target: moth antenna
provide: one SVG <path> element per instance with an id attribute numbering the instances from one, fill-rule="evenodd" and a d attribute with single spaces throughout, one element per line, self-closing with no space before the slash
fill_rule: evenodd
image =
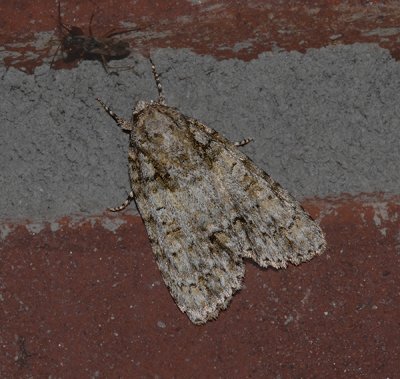
<path id="1" fill-rule="evenodd" d="M 95 99 L 100 103 L 103 108 L 107 113 L 111 117 L 112 117 L 119 127 L 121 127 L 122 130 L 126 132 L 130 132 L 132 129 L 132 124 L 129 122 L 125 120 L 113 112 L 103 101 L 98 98 Z"/>
<path id="2" fill-rule="evenodd" d="M 162 87 L 160 80 L 159 75 L 156 70 L 156 68 L 153 61 L 150 56 L 149 61 L 150 59 L 150 61 L 153 74 L 157 87 L 158 93 L 159 94 L 158 103 L 165 105 L 166 105 L 166 102 Z"/>

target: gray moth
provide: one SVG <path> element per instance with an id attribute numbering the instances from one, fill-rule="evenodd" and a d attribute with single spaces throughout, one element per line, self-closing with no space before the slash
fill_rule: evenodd
<path id="1" fill-rule="evenodd" d="M 248 142 L 232 143 L 217 132 L 195 119 L 184 115 L 176 109 L 167 105 L 158 75 L 151 60 L 154 77 L 160 98 L 154 102 L 137 101 L 130 122 L 117 115 L 99 99 L 100 104 L 122 129 L 130 135 L 128 159 L 131 191 L 127 200 L 121 206 L 110 210 L 121 211 L 134 199 L 146 227 L 154 255 L 164 281 L 180 310 L 185 313 L 194 324 L 202 324 L 217 317 L 220 311 L 227 307 L 234 293 L 241 288 L 245 271 L 244 258 L 250 258 L 262 267 L 286 268 L 289 263 L 297 265 L 322 253 L 326 245 L 324 235 L 319 226 L 291 195 L 240 151 L 237 147 Z"/>

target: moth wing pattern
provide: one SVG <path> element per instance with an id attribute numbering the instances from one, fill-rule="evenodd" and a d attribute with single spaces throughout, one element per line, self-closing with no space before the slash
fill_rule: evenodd
<path id="1" fill-rule="evenodd" d="M 223 176 L 226 190 L 230 192 L 232 202 L 240 208 L 238 215 L 241 224 L 237 230 L 238 232 L 245 230 L 247 234 L 242 236 L 243 240 L 252 242 L 241 255 L 252 259 L 262 267 L 286 268 L 288 262 L 296 265 L 310 260 L 316 255 L 322 254 L 326 247 L 325 237 L 320 227 L 291 195 L 250 159 L 228 140 L 210 128 L 194 119 L 189 119 L 195 134 L 199 129 L 213 138 L 215 143 L 220 146 L 220 158 L 216 163 L 221 174 L 225 172 Z"/>
<path id="2" fill-rule="evenodd" d="M 185 312 L 193 323 L 202 324 L 217 317 L 220 311 L 226 308 L 234 293 L 240 289 L 245 270 L 243 259 L 250 258 L 263 267 L 284 268 L 289 262 L 297 265 L 324 251 L 326 241 L 320 228 L 303 209 L 295 199 L 267 174 L 257 167 L 251 160 L 229 141 L 210 128 L 194 119 L 185 116 L 175 109 L 159 103 L 145 103 L 135 117 L 130 139 L 129 158 L 129 172 L 137 206 L 144 221 L 157 263 L 166 284 L 181 311 Z"/>

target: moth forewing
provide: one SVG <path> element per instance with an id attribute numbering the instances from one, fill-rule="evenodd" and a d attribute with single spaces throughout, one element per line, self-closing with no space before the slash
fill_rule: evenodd
<path id="1" fill-rule="evenodd" d="M 232 143 L 207 126 L 192 118 L 185 116 L 176 109 L 165 105 L 162 89 L 153 64 L 153 71 L 159 92 L 159 101 L 154 103 L 139 102 L 134 111 L 132 124 L 118 117 L 103 104 L 104 108 L 121 127 L 130 125 L 129 172 L 134 199 L 145 224 L 155 257 L 165 283 L 178 306 L 194 324 L 202 324 L 217 317 L 220 311 L 226 308 L 234 293 L 240 289 L 245 270 L 243 258 L 250 258 L 263 267 L 284 268 L 288 263 L 299 264 L 324 251 L 326 243 L 321 229 L 303 209 L 295 199 L 267 174 L 258 167 Z"/>

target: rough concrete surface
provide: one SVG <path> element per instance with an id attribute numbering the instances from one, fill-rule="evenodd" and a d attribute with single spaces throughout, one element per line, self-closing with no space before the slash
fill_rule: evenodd
<path id="1" fill-rule="evenodd" d="M 256 140 L 243 149 L 251 158 L 297 197 L 307 197 L 379 191 L 397 193 L 400 181 L 400 110 L 400 65 L 385 50 L 374 45 L 356 45 L 309 50 L 305 55 L 297 52 L 266 53 L 248 63 L 234 59 L 221 61 L 180 50 L 159 50 L 152 54 L 160 72 L 168 103 L 186 114 L 199 119 L 233 140 L 251 136 Z M 119 114 L 129 119 L 134 104 L 141 99 L 156 99 L 156 89 L 148 62 L 143 57 L 128 61 L 135 68 L 108 76 L 99 63 L 84 62 L 75 70 L 50 70 L 48 66 L 37 68 L 34 75 L 27 75 L 15 69 L 3 70 L 0 89 L 2 98 L 0 112 L 2 116 L 0 150 L 0 184 L 3 195 L 0 199 L 0 212 L 4 218 L 55 218 L 70 214 L 96 214 L 123 201 L 129 189 L 126 158 L 128 139 L 99 107 L 95 99 L 98 95 Z"/>

